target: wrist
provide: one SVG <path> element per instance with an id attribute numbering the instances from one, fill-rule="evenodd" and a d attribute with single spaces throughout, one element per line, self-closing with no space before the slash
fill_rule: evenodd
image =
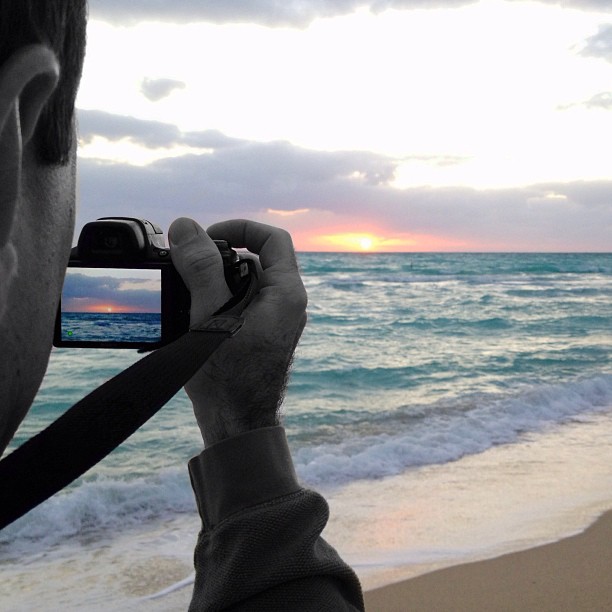
<path id="1" fill-rule="evenodd" d="M 198 408 L 194 405 L 195 412 L 199 415 L 198 422 L 205 447 L 207 448 L 219 442 L 259 429 L 274 427 L 280 425 L 280 418 L 277 409 L 264 411 L 255 409 L 245 411 L 231 410 L 219 410 Z M 239 418 L 238 413 L 243 413 Z"/>
<path id="2" fill-rule="evenodd" d="M 205 528 L 209 530 L 226 518 L 244 509 L 300 490 L 284 430 L 280 427 L 264 428 L 235 437 L 204 451 L 190 462 L 190 472 L 200 512 Z"/>

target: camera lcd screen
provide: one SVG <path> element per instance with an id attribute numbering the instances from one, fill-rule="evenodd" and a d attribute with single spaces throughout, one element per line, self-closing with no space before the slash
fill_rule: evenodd
<path id="1" fill-rule="evenodd" d="M 161 292 L 162 286 L 161 269 L 108 268 L 68 267 L 62 293 L 60 319 L 60 340 L 65 343 L 152 344 L 160 342 L 162 337 Z"/>

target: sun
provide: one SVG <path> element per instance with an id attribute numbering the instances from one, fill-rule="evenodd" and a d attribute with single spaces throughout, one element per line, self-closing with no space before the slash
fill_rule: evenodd
<path id="1" fill-rule="evenodd" d="M 374 243 L 373 239 L 369 237 L 363 237 L 359 239 L 359 245 L 362 250 L 367 250 L 371 249 Z"/>
<path id="2" fill-rule="evenodd" d="M 321 246 L 331 246 L 334 251 L 352 252 L 369 251 L 380 246 L 381 240 L 379 237 L 370 233 L 340 233 L 338 234 L 333 234 L 318 236 L 316 240 Z"/>
<path id="3" fill-rule="evenodd" d="M 108 303 L 97 303 L 88 305 L 86 309 L 83 310 L 86 312 L 102 314 L 112 314 L 120 312 L 121 308 L 116 305 Z"/>

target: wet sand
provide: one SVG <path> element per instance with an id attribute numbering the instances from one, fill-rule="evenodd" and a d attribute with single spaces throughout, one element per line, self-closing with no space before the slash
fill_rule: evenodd
<path id="1" fill-rule="evenodd" d="M 607 512 L 584 532 L 557 542 L 487 560 L 459 565 L 432 572 L 398 583 L 369 591 L 365 595 L 367 612 L 407 612 L 411 610 L 422 612 L 536 611 L 541 612 L 591 612 L 612 610 L 612 512 Z"/>

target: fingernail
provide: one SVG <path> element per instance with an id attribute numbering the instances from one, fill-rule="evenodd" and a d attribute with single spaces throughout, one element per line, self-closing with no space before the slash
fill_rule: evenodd
<path id="1" fill-rule="evenodd" d="M 193 220 L 185 218 L 180 218 L 173 223 L 169 235 L 170 244 L 176 246 L 187 242 L 198 235 L 198 226 Z"/>

